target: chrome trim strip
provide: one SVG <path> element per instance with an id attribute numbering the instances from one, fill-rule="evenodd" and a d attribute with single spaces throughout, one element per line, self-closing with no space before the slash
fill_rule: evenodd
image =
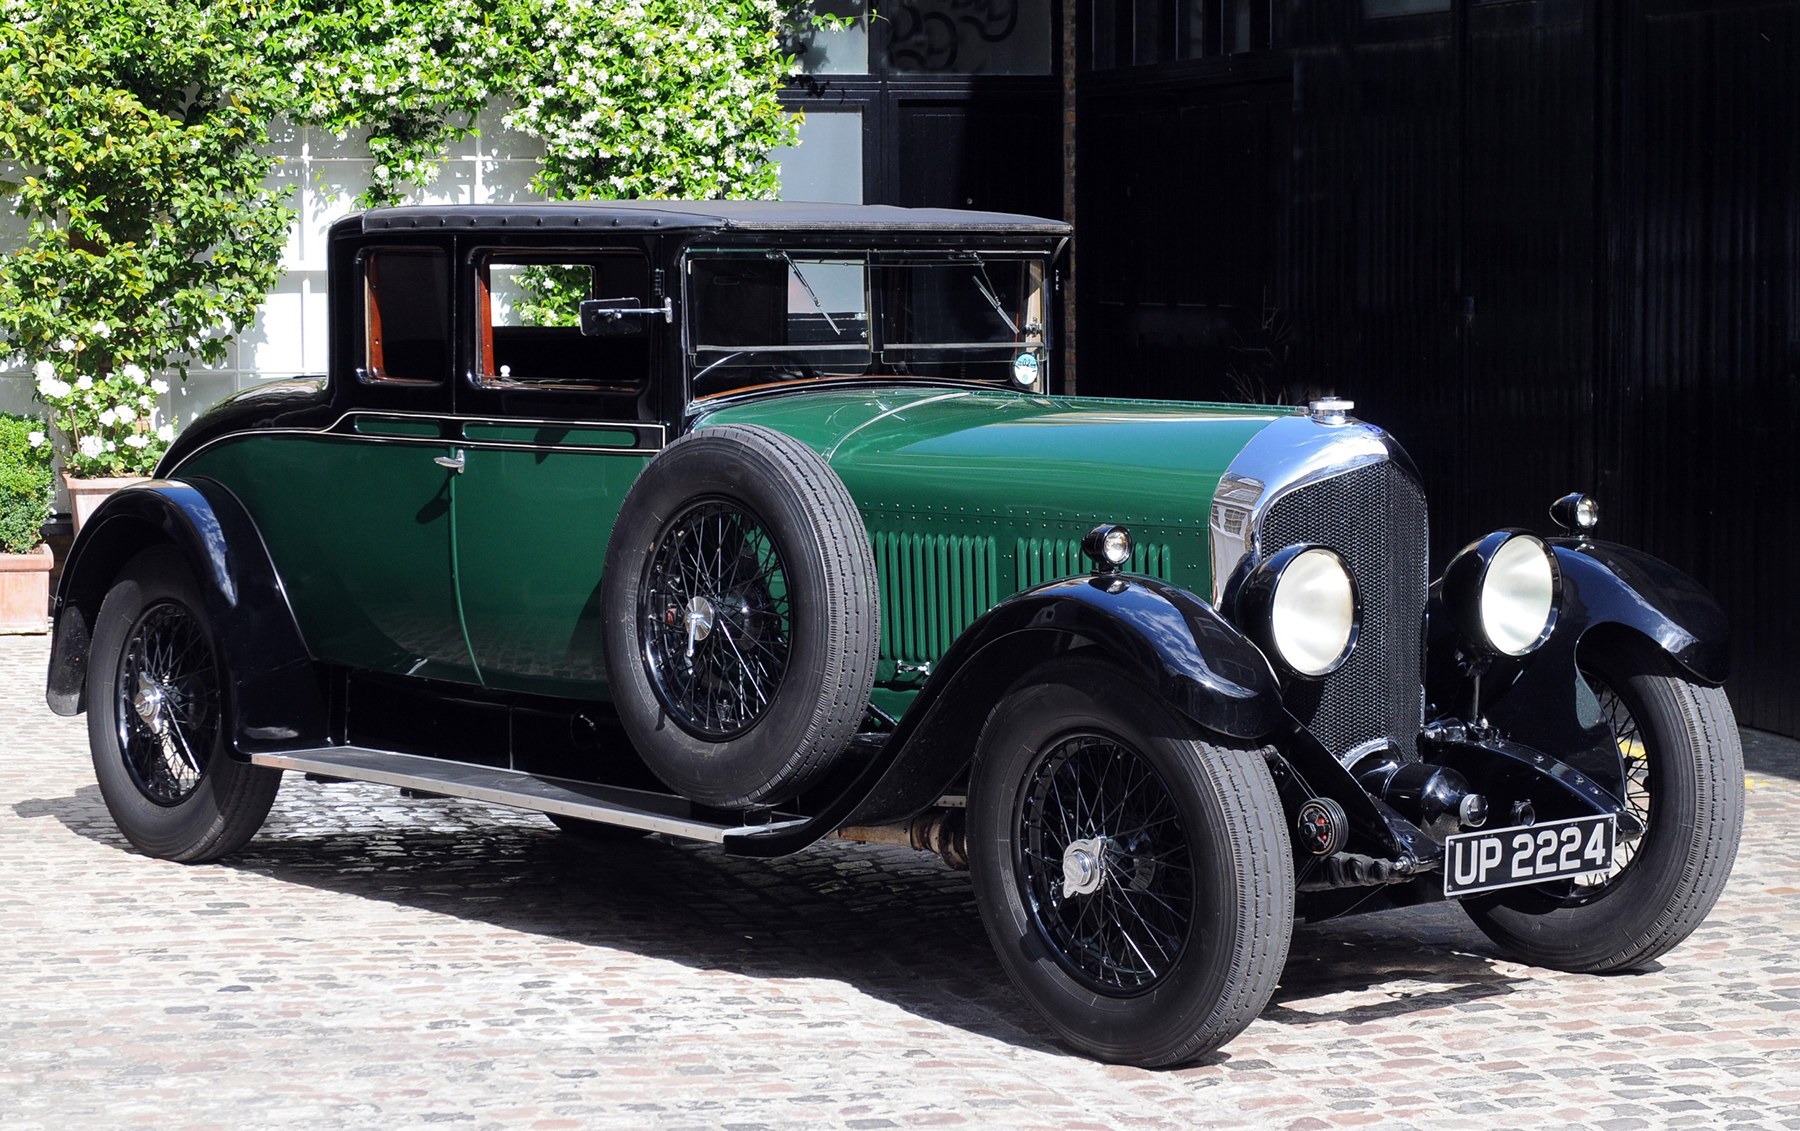
<path id="1" fill-rule="evenodd" d="M 603 455 L 653 455 L 667 446 L 669 426 L 661 422 L 565 420 L 495 416 L 471 416 L 372 409 L 350 409 L 322 428 L 249 428 L 227 433 L 206 441 L 183 455 L 183 464 L 212 447 L 244 437 L 289 436 L 336 437 L 370 443 L 390 443 L 406 445 L 457 446 L 480 449 L 515 450 L 556 450 Z M 354 416 L 394 420 L 412 420 L 508 426 L 540 426 L 565 429 L 608 429 L 654 432 L 656 447 L 629 447 L 567 446 L 507 441 L 473 441 L 439 437 L 409 437 L 358 433 L 345 426 Z M 180 470 L 177 464 L 165 478 Z"/>
<path id="2" fill-rule="evenodd" d="M 1208 516 L 1213 568 L 1212 601 L 1221 608 L 1228 588 L 1246 563 L 1261 560 L 1262 548 L 1252 542 L 1268 509 L 1279 499 L 1297 489 L 1370 463 L 1396 458 L 1404 467 L 1411 465 L 1392 438 L 1381 429 L 1352 420 L 1342 424 L 1327 424 L 1309 416 L 1280 417 L 1256 434 L 1231 463 L 1215 491 Z"/>
<path id="3" fill-rule="evenodd" d="M 347 746 L 252 754 L 251 761 L 256 765 L 412 789 L 544 813 L 552 813 L 717 844 L 745 834 L 769 832 L 806 824 L 802 817 L 753 826 L 731 826 L 677 817 L 626 804 L 633 795 L 661 801 L 669 800 L 663 795 L 545 777 L 515 771 L 361 747 Z"/>

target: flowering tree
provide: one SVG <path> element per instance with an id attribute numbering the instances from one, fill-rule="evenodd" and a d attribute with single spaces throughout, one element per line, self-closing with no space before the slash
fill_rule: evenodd
<path id="1" fill-rule="evenodd" d="M 63 454 L 70 471 L 84 476 L 149 472 L 169 432 L 156 418 L 157 372 L 184 377 L 191 363 L 221 361 L 227 336 L 248 322 L 275 279 L 290 217 L 277 192 L 265 184 L 273 160 L 259 151 L 277 91 L 257 57 L 260 10 L 245 0 L 12 0 L 0 8 L 0 145 L 17 178 L 5 186 L 29 226 L 23 247 L 0 259 L 0 325 L 15 356 L 35 364 L 39 392 L 69 448 Z"/>
<path id="2" fill-rule="evenodd" d="M 270 54 L 293 88 L 287 109 L 299 120 L 328 129 L 341 138 L 361 131 L 373 161 L 371 185 L 357 203 L 366 206 L 397 203 L 409 188 L 434 182 L 447 144 L 473 133 L 475 117 L 489 101 L 487 73 L 501 53 L 490 0 L 297 0 L 278 10 Z"/>
<path id="3" fill-rule="evenodd" d="M 33 368 L 71 471 L 85 476 L 150 472 L 173 432 L 157 415 L 158 397 L 195 362 L 216 363 L 276 281 L 290 215 L 271 179 L 267 124 L 277 115 L 362 137 L 376 162 L 364 204 L 394 203 L 435 176 L 449 142 L 472 131 L 475 113 L 496 97 L 513 105 L 506 124 L 541 140 L 546 154 L 534 186 L 549 198 L 767 197 L 778 184 L 766 153 L 795 135 L 776 95 L 793 64 L 780 50 L 785 5 L 773 0 L 0 0 L 0 188 L 30 225 L 24 246 L 0 258 L 0 349 Z"/>
<path id="4" fill-rule="evenodd" d="M 503 0 L 496 17 L 504 42 L 490 80 L 493 91 L 517 104 L 505 124 L 544 141 L 546 153 L 534 187 L 552 199 L 773 197 L 778 187 L 778 169 L 766 161 L 769 150 L 793 139 L 796 124 L 782 111 L 777 94 L 793 64 L 781 51 L 782 5 L 775 0 L 707 4 L 676 0 Z"/>

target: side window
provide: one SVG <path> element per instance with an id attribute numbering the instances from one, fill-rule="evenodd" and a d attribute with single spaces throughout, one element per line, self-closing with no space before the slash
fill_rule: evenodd
<path id="1" fill-rule="evenodd" d="M 446 252 L 437 249 L 379 248 L 364 251 L 360 257 L 365 309 L 365 356 L 359 375 L 364 382 L 421 385 L 442 383 L 450 368 L 450 258 Z"/>
<path id="2" fill-rule="evenodd" d="M 583 336 L 580 324 L 580 303 L 596 298 L 620 307 L 643 308 L 652 305 L 651 274 L 647 257 L 634 249 L 598 252 L 495 252 L 477 259 L 478 383 L 486 387 L 536 387 L 634 394 L 647 384 L 650 361 L 651 317 L 622 324 L 621 332 L 602 336 Z"/>

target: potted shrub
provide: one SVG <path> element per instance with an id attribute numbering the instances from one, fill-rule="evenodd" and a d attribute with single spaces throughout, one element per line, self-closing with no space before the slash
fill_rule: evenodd
<path id="1" fill-rule="evenodd" d="M 40 420 L 0 413 L 0 633 L 40 633 L 46 630 L 49 601 L 48 581 L 54 560 L 51 548 L 43 543 L 41 529 L 50 512 L 53 487 L 50 445 Z"/>

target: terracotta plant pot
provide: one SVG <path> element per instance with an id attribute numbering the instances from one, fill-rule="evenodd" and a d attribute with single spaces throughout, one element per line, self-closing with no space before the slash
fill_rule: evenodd
<path id="1" fill-rule="evenodd" d="M 115 477 L 81 478 L 72 477 L 63 471 L 62 480 L 68 495 L 74 529 L 77 534 L 84 522 L 107 496 L 123 487 L 143 481 L 143 477 Z"/>
<path id="2" fill-rule="evenodd" d="M 49 597 L 48 579 L 55 559 L 50 547 L 45 545 L 25 554 L 0 554 L 0 634 L 31 634 L 46 632 L 48 625 Z"/>

